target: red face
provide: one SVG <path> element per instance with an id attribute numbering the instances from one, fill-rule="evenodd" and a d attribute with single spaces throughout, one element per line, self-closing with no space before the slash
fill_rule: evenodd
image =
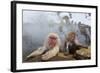
<path id="1" fill-rule="evenodd" d="M 56 45 L 57 39 L 56 37 L 52 36 L 50 36 L 48 40 L 48 45 L 49 43 L 50 48 L 52 48 Z"/>

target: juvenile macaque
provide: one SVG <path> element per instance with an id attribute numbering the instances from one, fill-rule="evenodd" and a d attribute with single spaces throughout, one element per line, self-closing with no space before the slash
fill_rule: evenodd
<path id="1" fill-rule="evenodd" d="M 66 38 L 64 43 L 64 47 L 65 51 L 66 51 L 71 54 L 75 54 L 77 49 L 78 50 L 79 50 L 81 46 L 82 47 L 86 47 L 85 48 L 88 46 L 85 46 L 78 42 L 78 39 L 76 39 L 76 33 L 75 32 L 72 32 L 68 33 L 68 34 Z"/>
<path id="2" fill-rule="evenodd" d="M 44 60 L 48 60 L 53 57 L 56 56 L 59 51 L 60 44 L 60 40 L 58 35 L 55 33 L 50 33 L 47 37 L 45 41 L 43 46 L 39 48 L 35 51 L 33 51 L 29 56 L 28 54 L 27 58 L 34 57 L 40 55 L 41 55 L 41 59 Z"/>

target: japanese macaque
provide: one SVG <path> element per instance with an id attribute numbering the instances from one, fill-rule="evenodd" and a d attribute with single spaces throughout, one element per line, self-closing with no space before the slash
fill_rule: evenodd
<path id="1" fill-rule="evenodd" d="M 71 32 L 69 33 L 68 34 L 68 35 L 65 40 L 64 45 L 64 47 L 65 51 L 71 54 L 75 54 L 77 49 L 78 50 L 81 48 L 79 47 L 83 47 L 87 48 L 87 46 L 82 46 L 84 45 L 80 44 L 76 38 L 76 33 L 75 32 Z"/>
<path id="2" fill-rule="evenodd" d="M 41 59 L 44 60 L 48 60 L 53 57 L 57 55 L 59 52 L 60 44 L 60 40 L 59 36 L 55 33 L 50 33 L 47 37 L 45 41 L 44 40 L 44 45 L 36 50 L 37 51 L 33 51 L 29 56 L 28 54 L 27 58 L 34 57 L 41 55 Z"/>

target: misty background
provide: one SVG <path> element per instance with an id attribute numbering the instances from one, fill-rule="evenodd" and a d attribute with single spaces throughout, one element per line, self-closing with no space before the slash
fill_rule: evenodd
<path id="1" fill-rule="evenodd" d="M 91 40 L 90 42 L 91 36 L 91 14 L 89 13 L 84 13 L 80 12 L 82 13 L 76 12 L 62 12 L 58 11 L 60 12 L 44 11 L 37 11 L 27 10 L 23 10 L 23 22 L 22 26 L 23 24 L 22 31 L 22 48 L 23 62 L 25 58 L 25 57 L 35 50 L 37 49 L 44 44 L 44 41 L 47 36 L 50 32 L 54 32 L 58 34 L 61 40 L 61 42 L 64 42 L 65 37 L 68 33 L 72 31 L 76 32 L 77 36 L 77 38 L 81 44 L 90 46 Z"/>

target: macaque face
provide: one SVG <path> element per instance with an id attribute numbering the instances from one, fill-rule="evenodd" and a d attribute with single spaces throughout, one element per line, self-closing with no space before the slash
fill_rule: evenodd
<path id="1" fill-rule="evenodd" d="M 53 36 L 50 36 L 48 40 L 48 43 L 50 47 L 51 48 L 55 47 L 55 46 L 57 42 L 57 38 Z"/>
<path id="2" fill-rule="evenodd" d="M 69 37 L 69 41 L 73 42 L 75 39 L 75 34 L 72 34 L 67 37 Z"/>

